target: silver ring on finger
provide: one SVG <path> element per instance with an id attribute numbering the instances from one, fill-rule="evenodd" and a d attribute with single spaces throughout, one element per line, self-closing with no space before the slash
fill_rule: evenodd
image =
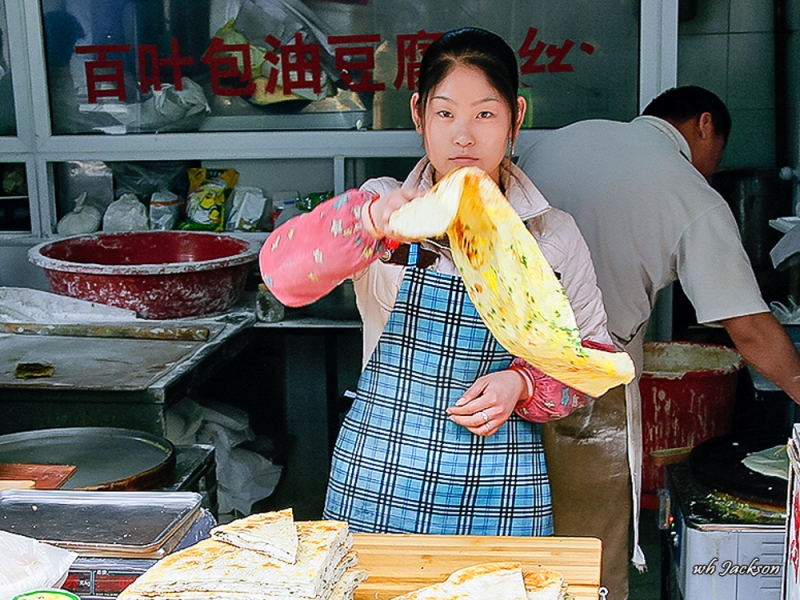
<path id="1" fill-rule="evenodd" d="M 489 418 L 485 410 L 481 410 L 480 413 L 483 418 L 484 422 L 484 425 L 488 423 L 489 422 Z"/>
<path id="2" fill-rule="evenodd" d="M 483 424 L 488 434 L 491 430 L 491 428 L 488 422 L 487 422 Z"/>

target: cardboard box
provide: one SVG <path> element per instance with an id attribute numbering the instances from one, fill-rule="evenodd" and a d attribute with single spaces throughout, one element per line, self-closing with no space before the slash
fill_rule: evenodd
<path id="1" fill-rule="evenodd" d="M 782 599 L 787 600 L 800 600 L 800 462 L 800 424 L 795 423 L 792 430 L 792 435 L 788 444 L 788 452 L 790 461 L 788 495 L 787 500 L 787 516 L 786 539 L 784 550 L 783 588 Z"/>

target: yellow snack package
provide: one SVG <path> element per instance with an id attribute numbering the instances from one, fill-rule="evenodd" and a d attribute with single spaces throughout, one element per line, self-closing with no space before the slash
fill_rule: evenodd
<path id="1" fill-rule="evenodd" d="M 233 169 L 228 169 L 216 176 L 209 178 L 207 168 L 193 168 L 188 170 L 190 189 L 186 204 L 187 220 L 180 225 L 179 229 L 219 231 L 223 231 L 225 223 L 225 210 L 227 198 L 236 185 L 239 174 Z"/>

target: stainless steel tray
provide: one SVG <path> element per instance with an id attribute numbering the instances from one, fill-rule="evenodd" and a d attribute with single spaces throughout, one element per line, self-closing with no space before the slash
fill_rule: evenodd
<path id="1" fill-rule="evenodd" d="M 201 515 L 201 495 L 193 492 L 120 492 L 53 490 L 14 490 L 0 492 L 0 529 L 26 536 L 75 552 L 82 556 L 134 558 L 159 558 L 171 552 Z"/>

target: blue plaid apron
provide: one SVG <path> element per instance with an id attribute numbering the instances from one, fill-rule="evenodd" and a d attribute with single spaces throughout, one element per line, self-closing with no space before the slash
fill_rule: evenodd
<path id="1" fill-rule="evenodd" d="M 446 534 L 540 536 L 553 534 L 551 499 L 539 426 L 514 415 L 490 438 L 479 437 L 449 420 L 445 412 L 480 375 L 506 368 L 512 357 L 489 333 L 468 296 L 461 278 L 408 266 L 393 311 L 375 349 L 360 378 L 356 398 L 343 423 L 335 446 L 323 518 L 348 521 L 353 531 Z M 417 246 L 412 244 L 408 264 L 416 265 Z"/>

